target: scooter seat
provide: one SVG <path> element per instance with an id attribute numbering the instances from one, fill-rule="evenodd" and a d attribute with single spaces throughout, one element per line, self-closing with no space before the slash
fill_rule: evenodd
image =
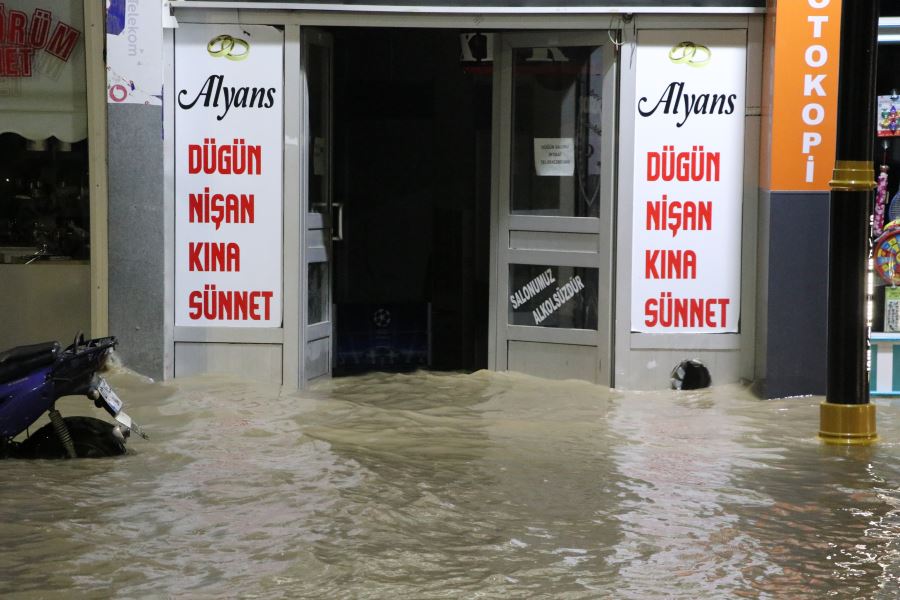
<path id="1" fill-rule="evenodd" d="M 52 364 L 60 353 L 60 345 L 57 341 L 15 347 L 0 354 L 0 383 L 4 383 L 18 379 L 36 369 Z"/>

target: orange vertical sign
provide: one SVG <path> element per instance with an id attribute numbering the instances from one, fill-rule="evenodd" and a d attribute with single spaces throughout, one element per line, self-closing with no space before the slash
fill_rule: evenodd
<path id="1" fill-rule="evenodd" d="M 774 66 L 774 87 L 772 99 L 771 190 L 790 191 L 828 191 L 835 158 L 841 4 L 840 0 L 779 0 L 776 4 Z"/>

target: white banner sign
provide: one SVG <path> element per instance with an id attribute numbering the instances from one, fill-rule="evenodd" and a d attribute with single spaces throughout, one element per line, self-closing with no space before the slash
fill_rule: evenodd
<path id="1" fill-rule="evenodd" d="M 740 309 L 741 243 L 746 56 L 746 33 L 741 30 L 643 30 L 638 35 L 636 86 L 632 264 L 632 331 L 651 333 L 722 333 L 739 331 Z"/>
<path id="2" fill-rule="evenodd" d="M 207 25 L 182 24 L 175 32 L 175 195 L 176 209 L 175 238 L 175 324 L 181 326 L 281 327 L 282 318 L 282 247 L 283 33 L 268 26 Z"/>

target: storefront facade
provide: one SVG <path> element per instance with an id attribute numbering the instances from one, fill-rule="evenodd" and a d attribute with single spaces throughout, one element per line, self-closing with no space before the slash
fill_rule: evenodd
<path id="1" fill-rule="evenodd" d="M 781 62 L 763 2 L 635 3 L 626 7 L 600 2 L 529 7 L 513 2 L 486 7 L 369 5 L 188 0 L 170 2 L 156 23 L 136 1 L 122 5 L 134 14 L 135 46 L 159 44 L 159 87 L 127 75 L 128 61 L 109 84 L 109 320 L 128 364 L 159 378 L 225 371 L 300 386 L 331 374 L 379 367 L 514 370 L 552 378 L 576 378 L 628 389 L 664 389 L 675 362 L 698 357 L 710 367 L 715 383 L 758 381 L 761 395 L 821 393 L 822 369 L 817 361 L 826 263 L 803 290 L 782 278 L 796 270 L 789 246 L 828 251 L 820 230 L 806 237 L 781 229 L 783 219 L 803 217 L 811 204 L 782 203 L 766 159 L 795 141 L 772 141 L 773 121 L 784 117 L 772 99 Z M 809 3 L 811 15 L 779 16 L 781 26 L 794 31 L 815 24 L 810 34 L 835 67 L 839 9 L 823 0 Z M 796 134 L 812 151 L 833 142 L 833 112 L 823 115 L 799 113 L 825 128 Z M 812 93 L 834 94 L 836 67 Z M 808 292 L 805 316 L 783 300 Z M 806 332 L 783 337 L 778 321 L 799 324 Z M 800 377 L 777 371 L 789 356 Z M 774 51 L 774 66 L 766 70 L 764 57 Z"/>
<path id="2" fill-rule="evenodd" d="M 79 332 L 106 331 L 106 255 L 105 84 L 102 43 L 102 9 L 67 0 L 26 1 L 11 0 L 0 5 L 0 213 L 0 313 L 5 317 L 0 332 L 0 348 L 54 339 L 71 341 Z"/>

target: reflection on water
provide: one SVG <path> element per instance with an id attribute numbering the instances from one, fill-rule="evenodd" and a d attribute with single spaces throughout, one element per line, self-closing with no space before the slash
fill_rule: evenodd
<path id="1" fill-rule="evenodd" d="M 898 406 L 886 403 L 878 409 L 880 444 L 870 448 L 834 449 L 815 439 L 820 397 L 761 402 L 737 385 L 695 392 L 623 393 L 579 382 L 553 382 L 512 374 L 376 374 L 328 381 L 303 394 L 221 377 L 201 377 L 154 385 L 124 371 L 111 375 L 131 414 L 151 432 L 151 441 L 131 440 L 129 455 L 109 460 L 0 462 L 0 528 L 6 547 L 0 555 L 0 593 L 26 598 L 66 597 L 427 598 L 695 598 L 699 597 L 892 598 L 900 591 L 900 484 Z M 65 401 L 64 413 L 88 412 L 84 402 Z"/>

